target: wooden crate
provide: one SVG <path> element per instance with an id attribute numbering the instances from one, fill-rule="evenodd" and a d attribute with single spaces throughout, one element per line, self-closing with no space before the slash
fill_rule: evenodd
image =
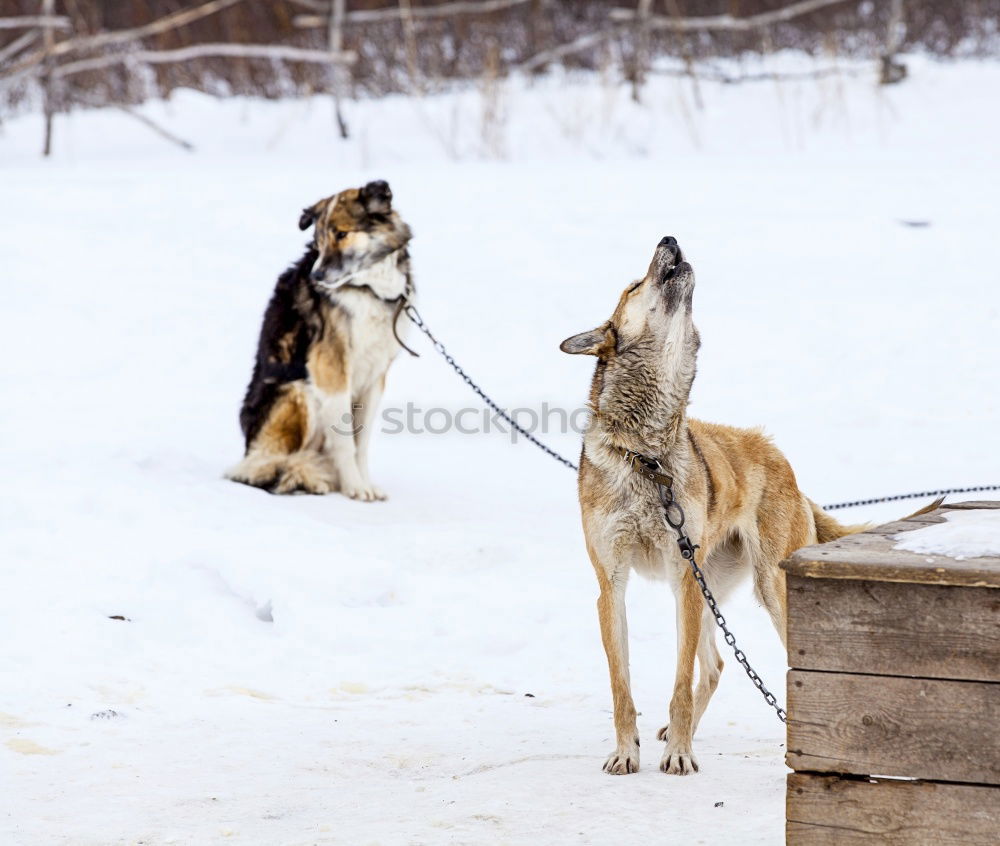
<path id="1" fill-rule="evenodd" d="M 955 509 L 1000 509 L 1000 502 L 974 502 L 943 506 L 933 512 L 796 552 L 783 566 L 789 576 L 787 764 L 794 770 L 787 783 L 787 843 L 796 846 L 854 844 L 998 846 L 1000 842 L 1000 557 L 960 560 L 896 550 L 893 535 L 945 520 L 944 514 Z"/>

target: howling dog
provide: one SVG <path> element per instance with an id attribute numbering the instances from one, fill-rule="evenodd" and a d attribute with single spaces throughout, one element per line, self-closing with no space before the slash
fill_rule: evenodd
<path id="1" fill-rule="evenodd" d="M 386 495 L 369 480 L 368 447 L 388 368 L 403 346 L 395 328 L 402 308 L 414 295 L 407 245 L 412 231 L 392 207 L 392 194 L 386 181 L 373 181 L 358 189 L 349 189 L 321 200 L 301 212 L 299 229 L 314 227 L 314 236 L 303 257 L 280 277 L 264 316 L 254 368 L 239 417 L 245 440 L 245 458 L 227 474 L 230 479 L 280 494 L 298 492 L 321 494 L 336 490 L 351 498 L 365 501 L 384 500 Z"/>
<path id="2" fill-rule="evenodd" d="M 667 726 L 657 736 L 666 743 L 659 769 L 672 774 L 690 774 L 699 768 L 692 750 L 693 734 L 717 686 L 724 665 L 716 646 L 713 618 L 665 520 L 657 484 L 633 470 L 636 455 L 659 460 L 659 472 L 673 479 L 674 496 L 686 515 L 685 531 L 700 547 L 696 556 L 711 591 L 720 602 L 746 573 L 752 572 L 755 592 L 784 642 L 787 610 L 784 573 L 778 563 L 802 546 L 829 541 L 865 528 L 841 525 L 798 490 L 794 473 L 783 455 L 762 432 L 700 422 L 685 416 L 701 339 L 691 317 L 695 275 L 673 236 L 660 240 L 645 276 L 624 289 L 611 319 L 595 329 L 569 338 L 560 345 L 565 353 L 594 355 L 598 359 L 590 390 L 591 424 L 585 436 L 579 471 L 579 497 L 587 549 L 599 582 L 598 615 L 610 672 L 617 746 L 603 766 L 612 775 L 636 772 L 639 766 L 639 741 L 629 676 L 625 592 L 631 569 L 648 577 L 668 580 L 675 595 L 678 631 L 677 667 Z M 699 666 L 697 686 L 693 684 L 696 658 Z"/>

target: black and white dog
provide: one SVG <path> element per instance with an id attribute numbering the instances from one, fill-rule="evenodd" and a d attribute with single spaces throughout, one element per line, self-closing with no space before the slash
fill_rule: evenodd
<path id="1" fill-rule="evenodd" d="M 304 492 L 317 494 L 338 491 L 351 498 L 367 501 L 386 499 L 386 495 L 369 480 L 368 451 L 374 418 L 382 396 L 387 371 L 402 347 L 396 328 L 401 308 L 414 294 L 407 248 L 412 231 L 392 208 L 392 195 L 387 182 L 377 181 L 327 197 L 304 210 L 298 224 L 304 230 L 314 226 L 314 238 L 304 256 L 280 277 L 264 317 L 254 368 L 239 417 L 247 446 L 244 459 L 226 475 L 231 479 L 278 493 Z"/>

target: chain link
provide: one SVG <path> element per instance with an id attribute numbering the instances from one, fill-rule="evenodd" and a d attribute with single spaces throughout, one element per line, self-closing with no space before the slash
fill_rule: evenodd
<path id="1" fill-rule="evenodd" d="M 444 346 L 432 333 L 426 325 L 412 303 L 407 303 L 404 307 L 405 314 L 432 343 L 434 348 L 463 380 L 483 401 L 486 405 L 511 426 L 513 430 L 538 447 L 547 454 L 570 469 L 579 470 L 577 465 L 559 454 L 538 439 L 518 423 L 483 391 L 446 350 Z"/>

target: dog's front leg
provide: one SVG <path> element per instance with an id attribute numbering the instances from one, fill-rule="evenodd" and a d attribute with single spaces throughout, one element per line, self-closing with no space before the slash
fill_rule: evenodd
<path id="1" fill-rule="evenodd" d="M 625 593 L 629 572 L 628 564 L 619 561 L 609 569 L 604 568 L 591 551 L 591 557 L 596 570 L 600 586 L 600 595 L 597 603 L 602 639 L 608 661 L 613 701 L 616 748 L 606 760 L 603 770 L 612 774 L 626 774 L 637 772 L 639 767 L 639 741 L 636 723 L 636 712 L 630 689 Z"/>
<path id="2" fill-rule="evenodd" d="M 382 490 L 372 484 L 369 473 L 368 451 L 377 413 L 384 390 L 384 376 L 363 393 L 359 401 L 356 405 L 355 428 L 356 462 L 363 482 L 372 493 L 372 497 L 377 500 L 384 500 L 388 497 Z"/>
<path id="3" fill-rule="evenodd" d="M 686 775 L 698 771 L 698 763 L 692 751 L 693 733 L 695 722 L 693 695 L 694 670 L 700 637 L 703 614 L 703 599 L 697 584 L 689 570 L 685 569 L 675 592 L 677 608 L 677 663 L 674 688 L 669 709 L 669 726 L 662 729 L 659 736 L 667 743 L 659 768 L 666 773 Z"/>
<path id="4" fill-rule="evenodd" d="M 326 394 L 320 400 L 320 419 L 323 431 L 324 450 L 334 464 L 339 480 L 339 488 L 342 493 L 351 498 L 369 501 L 375 498 L 370 488 L 365 482 L 358 467 L 356 457 L 355 438 L 356 424 L 349 390 Z"/>

